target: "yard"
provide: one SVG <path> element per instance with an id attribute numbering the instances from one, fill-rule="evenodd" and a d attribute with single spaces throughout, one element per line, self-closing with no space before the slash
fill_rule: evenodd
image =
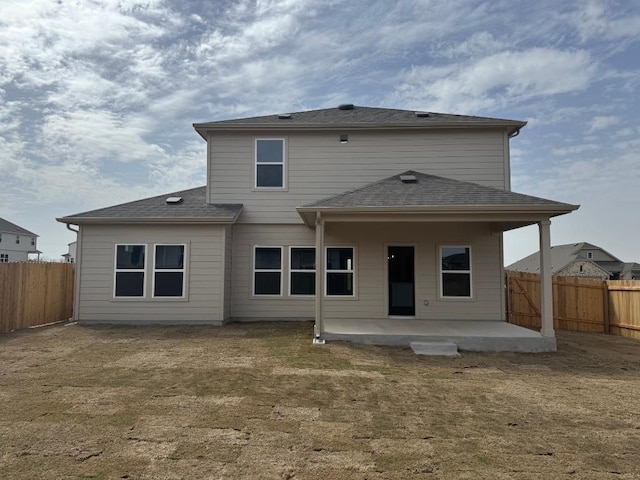
<path id="1" fill-rule="evenodd" d="M 0 335 L 0 477 L 15 479 L 57 478 L 242 479 L 319 479 L 528 478 L 640 478 L 640 342 L 616 336 L 560 332 L 558 354 L 464 354 L 456 359 L 416 357 L 409 349 L 332 343 L 322 347 L 311 346 L 311 323 L 260 323 L 218 327 L 105 327 L 55 326 Z"/>

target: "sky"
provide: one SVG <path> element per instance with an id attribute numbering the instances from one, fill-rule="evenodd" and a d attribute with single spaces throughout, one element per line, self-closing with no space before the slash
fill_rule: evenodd
<path id="1" fill-rule="evenodd" d="M 76 237 L 54 218 L 205 184 L 206 144 L 192 128 L 192 123 L 336 106 L 340 103 L 526 120 L 528 124 L 511 143 L 512 190 L 581 205 L 578 211 L 552 220 L 552 245 L 586 241 L 600 246 L 624 261 L 640 261 L 640 2 L 633 0 L 489 0 L 260 0 L 256 1 L 28 0 L 0 0 L 0 216 L 40 235 L 37 245 L 47 259 L 57 260 Z M 505 233 L 505 260 L 508 264 L 539 249 L 536 226 Z"/>

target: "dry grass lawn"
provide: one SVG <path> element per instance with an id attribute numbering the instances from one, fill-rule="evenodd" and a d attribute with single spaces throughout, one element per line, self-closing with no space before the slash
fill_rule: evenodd
<path id="1" fill-rule="evenodd" d="M 218 327 L 106 327 L 57 326 L 0 335 L 0 477 L 11 479 L 93 478 L 142 479 L 460 479 L 640 478 L 640 342 L 613 336 L 559 332 L 559 352 L 552 354 L 465 354 L 455 359 L 419 357 L 406 348 L 355 345 L 337 342 L 321 347 L 312 347 L 310 323 L 264 323 Z"/>

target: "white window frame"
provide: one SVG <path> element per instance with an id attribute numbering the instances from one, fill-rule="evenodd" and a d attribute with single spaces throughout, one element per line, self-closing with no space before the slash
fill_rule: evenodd
<path id="1" fill-rule="evenodd" d="M 20 236 L 18 235 L 16 235 L 16 244 L 20 244 Z"/>
<path id="2" fill-rule="evenodd" d="M 186 286 L 188 255 L 188 248 L 186 243 L 154 243 L 153 246 L 152 280 L 151 293 L 151 298 L 155 298 L 164 300 L 183 299 L 187 298 Z M 156 272 L 161 273 L 165 272 L 176 273 L 180 272 L 183 274 L 182 291 L 182 296 L 159 296 L 155 294 L 155 276 Z M 182 269 L 176 269 L 156 268 L 156 258 L 157 250 L 155 249 L 159 246 L 182 246 L 184 250 L 183 259 L 183 265 Z"/>
<path id="3" fill-rule="evenodd" d="M 284 279 L 284 257 L 283 252 L 284 248 L 283 246 L 263 245 L 253 245 L 252 270 L 251 293 L 253 297 L 264 298 L 279 298 L 283 297 L 284 293 L 283 283 Z M 280 294 L 255 294 L 255 273 L 274 273 L 279 271 L 280 275 Z M 272 269 L 256 269 L 256 254 L 258 248 L 271 248 L 280 250 L 280 270 Z"/>
<path id="4" fill-rule="evenodd" d="M 333 245 L 329 246 L 325 246 L 325 252 L 324 259 L 325 263 L 324 274 L 324 296 L 328 298 L 338 299 L 341 298 L 347 299 L 356 297 L 357 288 L 356 277 L 356 247 L 352 245 L 341 246 L 339 245 Z M 353 281 L 353 291 L 351 295 L 330 295 L 328 292 L 328 273 L 351 273 Z M 329 258 L 328 253 L 328 249 L 347 249 L 347 248 L 352 250 L 352 269 L 338 270 L 329 270 L 326 264 Z"/>
<path id="5" fill-rule="evenodd" d="M 8 263 L 8 254 L 4 253 L 0 254 L 0 263 Z"/>
<path id="6" fill-rule="evenodd" d="M 113 298 L 117 300 L 127 299 L 128 300 L 139 300 L 147 298 L 147 276 L 146 272 L 148 263 L 148 256 L 149 244 L 145 243 L 133 243 L 129 242 L 127 243 L 119 243 L 115 244 L 114 253 L 114 265 L 113 288 Z M 118 272 L 129 272 L 127 273 L 139 272 L 143 272 L 143 292 L 142 296 L 116 296 L 116 278 Z M 119 246 L 144 246 L 144 265 L 142 269 L 117 269 L 117 250 Z"/>
<path id="7" fill-rule="evenodd" d="M 440 244 L 438 251 L 438 260 L 437 258 L 439 273 L 439 291 L 440 299 L 451 300 L 470 300 L 474 299 L 473 273 L 473 259 L 472 246 L 468 244 Z M 469 270 L 442 270 L 442 258 L 444 248 L 462 248 L 469 249 Z M 469 274 L 470 292 L 470 296 L 445 296 L 443 292 L 444 288 L 443 273 L 452 274 Z"/>
<path id="8" fill-rule="evenodd" d="M 295 298 L 314 298 L 315 294 L 311 295 L 305 294 L 293 294 L 291 291 L 292 283 L 292 273 L 305 273 L 314 275 L 314 283 L 317 269 L 317 265 L 315 265 L 315 255 L 314 258 L 314 264 L 315 268 L 313 270 L 295 269 L 291 268 L 292 262 L 292 249 L 313 249 L 315 254 L 316 250 L 316 246 L 289 246 L 289 251 L 288 264 L 289 268 L 288 279 L 289 284 L 288 287 L 288 295 Z"/>
<path id="9" fill-rule="evenodd" d="M 587 259 L 593 259 L 593 252 L 587 252 Z"/>
<path id="10" fill-rule="evenodd" d="M 36 245 L 36 239 L 35 237 L 31 237 L 31 245 L 34 246 Z"/>
<path id="11" fill-rule="evenodd" d="M 254 139 L 254 190 L 265 190 L 269 191 L 278 190 L 282 191 L 287 189 L 286 156 L 286 139 L 283 137 L 259 137 Z M 258 148 L 257 146 L 259 141 L 272 141 L 277 140 L 282 142 L 282 162 L 262 162 L 258 163 Z M 258 186 L 258 165 L 282 165 L 282 186 Z"/>

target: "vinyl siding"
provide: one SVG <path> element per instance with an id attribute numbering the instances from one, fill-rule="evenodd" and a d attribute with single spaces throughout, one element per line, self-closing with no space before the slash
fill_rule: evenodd
<path id="1" fill-rule="evenodd" d="M 224 286 L 223 319 L 228 320 L 231 316 L 233 265 L 233 226 L 230 225 L 225 227 L 224 234 Z"/>
<path id="2" fill-rule="evenodd" d="M 356 246 L 356 296 L 347 298 L 326 297 L 323 302 L 324 319 L 372 319 L 387 318 L 386 245 L 415 245 L 416 267 L 416 317 L 421 319 L 446 320 L 499 320 L 503 318 L 500 234 L 492 235 L 488 225 L 482 224 L 459 225 L 438 223 L 428 224 L 375 224 L 335 224 L 327 223 L 325 242 L 326 246 Z M 288 246 L 311 246 L 315 244 L 315 231 L 304 226 L 286 225 L 234 225 L 232 317 L 242 320 L 253 319 L 300 319 L 313 318 L 315 314 L 315 298 L 288 297 Z M 439 299 L 439 281 L 438 258 L 440 244 L 468 245 L 472 246 L 472 265 L 473 299 Z M 257 297 L 252 296 L 253 250 L 254 245 L 284 247 L 283 296 Z"/>
<path id="3" fill-rule="evenodd" d="M 499 188 L 508 188 L 505 164 L 505 135 L 503 130 L 462 130 L 437 130 L 426 132 L 409 131 L 329 132 L 279 132 L 220 133 L 210 136 L 208 150 L 210 178 L 208 199 L 213 203 L 244 203 L 244 208 L 239 223 L 301 223 L 295 207 L 355 188 L 410 169 L 422 172 Z M 286 147 L 285 169 L 287 182 L 285 190 L 259 191 L 254 190 L 254 146 L 256 137 L 284 138 Z M 348 144 L 340 144 L 338 138 L 341 133 L 349 134 Z"/>
<path id="4" fill-rule="evenodd" d="M 225 234 L 225 226 L 186 226 L 84 225 L 82 230 L 80 274 L 82 279 L 79 291 L 78 320 L 90 322 L 146 322 L 159 323 L 220 322 L 223 315 L 223 257 Z M 152 257 L 152 247 L 154 243 L 187 244 L 186 285 L 188 299 L 151 299 Z M 145 281 L 148 295 L 143 299 L 113 299 L 114 277 L 114 257 L 116 244 L 147 244 Z"/>

